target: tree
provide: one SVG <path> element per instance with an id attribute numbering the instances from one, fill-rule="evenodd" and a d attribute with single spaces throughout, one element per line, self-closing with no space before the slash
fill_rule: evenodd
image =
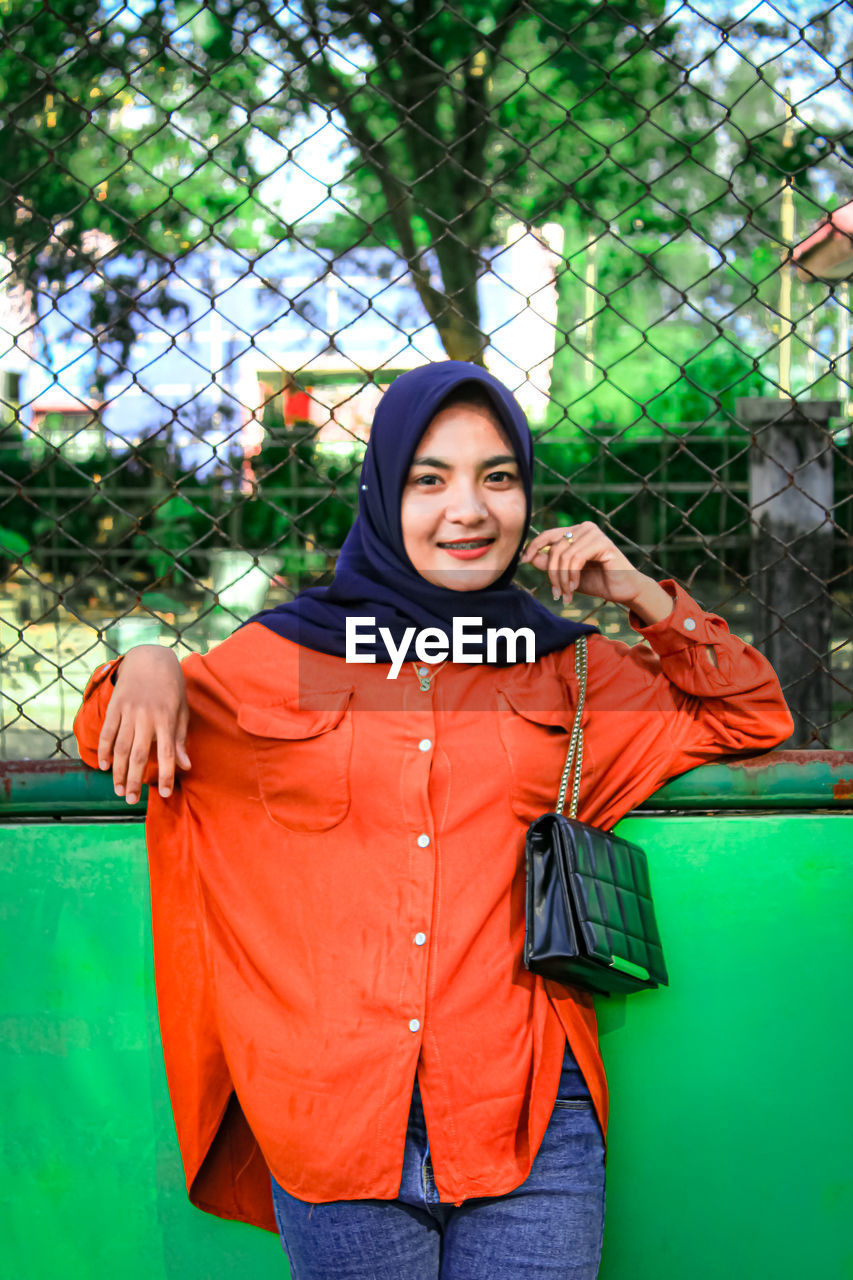
<path id="1" fill-rule="evenodd" d="M 807 106 L 798 112 L 796 129 L 786 127 L 787 108 L 779 70 L 766 65 L 760 73 L 746 62 L 725 68 L 718 55 L 705 57 L 695 38 L 675 55 L 687 71 L 699 61 L 704 68 L 666 102 L 648 103 L 648 129 L 659 141 L 631 158 L 619 147 L 610 149 L 631 177 L 617 182 L 590 220 L 578 215 L 591 205 L 582 179 L 573 189 L 578 201 L 567 204 L 562 213 L 565 265 L 560 275 L 559 334 L 552 378 L 553 425 L 607 423 L 624 430 L 648 431 L 655 422 L 699 421 L 733 414 L 736 397 L 760 392 L 774 377 L 778 340 L 771 331 L 784 255 L 779 215 L 784 184 L 794 181 L 803 224 L 816 218 L 842 173 L 849 137 Z M 767 59 L 760 39 L 754 50 L 756 65 Z"/>
<path id="2" fill-rule="evenodd" d="M 125 356 L 144 315 L 174 306 L 168 294 L 169 274 L 176 261 L 211 236 L 226 239 L 232 247 L 252 248 L 266 234 L 281 234 L 281 223 L 255 198 L 249 181 L 256 175 L 249 149 L 252 116 L 265 98 L 259 82 L 265 62 L 248 47 L 237 57 L 215 11 L 181 3 L 169 13 L 161 3 L 136 12 L 92 0 L 10 0 L 0 56 L 0 83 L 3 89 L 4 123 L 0 136 L 0 241 L 11 266 L 13 279 L 30 289 L 35 311 L 55 306 L 69 277 L 89 276 L 93 343 L 116 346 Z M 145 267 L 150 266 L 156 284 L 141 297 L 135 285 Z"/>
<path id="3" fill-rule="evenodd" d="M 19 277 L 35 283 L 42 297 L 76 269 L 97 272 L 92 299 L 92 330 L 99 342 L 118 338 L 123 355 L 134 338 L 134 312 L 170 305 L 167 288 L 170 265 L 212 235 L 245 248 L 288 234 L 326 244 L 340 254 L 365 245 L 385 245 L 402 260 L 449 356 L 479 360 L 488 341 L 481 322 L 477 285 L 507 219 L 540 223 L 574 201 L 588 214 L 607 198 L 623 204 L 638 182 L 632 171 L 649 149 L 648 108 L 673 93 L 678 73 L 661 54 L 675 38 L 672 24 L 656 24 L 663 0 L 540 0 L 534 10 L 520 0 L 461 0 L 451 7 L 422 0 L 300 0 L 281 9 L 264 0 L 218 0 L 198 11 L 185 0 L 160 0 L 140 14 L 125 9 L 109 16 L 96 0 L 60 0 L 50 9 L 36 0 L 15 0 L 14 20 L 0 63 L 11 111 L 4 152 L 9 195 L 0 214 L 0 232 Z M 296 121 L 319 111 L 342 126 L 352 160 L 335 194 L 347 210 L 330 225 L 285 226 L 262 201 L 263 167 L 251 138 L 278 141 Z M 107 252 L 154 257 L 160 264 L 159 288 L 134 297 L 134 266 L 111 275 L 97 268 Z"/>
<path id="4" fill-rule="evenodd" d="M 255 15 L 269 40 L 278 46 L 293 115 L 319 108 L 340 122 L 353 155 L 339 197 L 347 210 L 329 227 L 313 227 L 313 233 L 338 253 L 363 245 L 385 244 L 405 263 L 421 301 L 449 357 L 480 361 L 488 339 L 482 329 L 477 286 L 504 217 L 541 218 L 564 200 L 571 173 L 583 167 L 583 148 L 574 132 L 591 116 L 614 110 L 629 119 L 639 82 L 664 78 L 667 67 L 650 53 L 669 36 L 651 22 L 662 7 L 658 0 L 620 0 L 604 6 L 584 0 L 541 0 L 534 11 L 519 0 L 459 0 L 458 4 L 436 6 L 425 0 L 384 0 L 368 6 L 356 0 L 305 0 L 278 10 L 264 0 L 248 0 L 238 10 Z M 567 129 L 572 139 L 568 152 L 564 144 Z"/>

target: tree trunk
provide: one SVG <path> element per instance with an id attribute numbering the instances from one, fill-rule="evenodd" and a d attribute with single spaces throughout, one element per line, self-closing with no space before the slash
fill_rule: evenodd
<path id="1" fill-rule="evenodd" d="M 449 359 L 459 361 L 469 362 L 482 366 L 484 362 L 484 349 L 487 341 L 477 325 L 472 323 L 466 316 L 457 314 L 445 314 L 444 318 L 434 320 L 443 347 Z"/>
<path id="2" fill-rule="evenodd" d="M 433 248 L 438 259 L 442 282 L 442 291 L 437 298 L 434 294 L 427 308 L 448 358 L 482 365 L 489 340 L 481 327 L 481 316 L 478 289 L 481 261 L 479 244 L 465 243 L 434 232 Z"/>

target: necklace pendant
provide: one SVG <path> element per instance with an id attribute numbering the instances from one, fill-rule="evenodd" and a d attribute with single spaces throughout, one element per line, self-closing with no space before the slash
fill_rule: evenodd
<path id="1" fill-rule="evenodd" d="M 414 672 L 419 681 L 419 690 L 425 692 L 430 692 L 430 682 L 434 673 L 427 665 L 420 665 L 413 663 Z"/>
<path id="2" fill-rule="evenodd" d="M 420 691 L 427 692 L 431 692 L 431 681 L 445 665 L 446 659 L 432 669 L 425 665 L 418 665 L 413 662 L 413 668 L 419 682 L 419 687 Z"/>

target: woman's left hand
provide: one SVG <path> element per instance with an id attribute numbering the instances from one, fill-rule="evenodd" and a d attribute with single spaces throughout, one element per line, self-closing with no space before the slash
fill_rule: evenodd
<path id="1" fill-rule="evenodd" d="M 655 594 L 653 612 L 665 617 L 672 607 L 672 599 L 659 585 L 636 569 L 599 527 L 589 520 L 578 524 L 545 530 L 530 541 L 521 558 L 521 563 L 530 563 L 549 575 L 555 600 L 561 598 L 568 604 L 575 591 L 633 608 L 639 600 L 652 605 L 652 588 Z M 660 593 L 661 600 L 656 600 L 656 593 Z"/>

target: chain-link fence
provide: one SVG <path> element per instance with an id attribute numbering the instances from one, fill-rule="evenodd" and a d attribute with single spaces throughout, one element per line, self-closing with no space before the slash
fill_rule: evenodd
<path id="1" fill-rule="evenodd" d="M 594 518 L 646 572 L 677 578 L 773 658 L 796 712 L 799 743 L 840 747 L 853 743 L 849 278 L 853 273 L 853 133 L 849 130 L 853 17 L 849 4 L 666 4 L 661 0 L 454 0 L 292 0 L 136 0 L 0 0 L 3 127 L 0 143 L 0 563 L 3 567 L 0 757 L 74 755 L 71 723 L 87 674 L 104 658 L 144 640 L 203 650 L 256 610 L 328 577 L 357 505 L 355 480 L 370 419 L 385 384 L 405 368 L 444 357 L 482 361 L 517 392 L 539 437 L 535 527 Z M 569 611 L 624 636 L 622 611 L 576 598 Z"/>

